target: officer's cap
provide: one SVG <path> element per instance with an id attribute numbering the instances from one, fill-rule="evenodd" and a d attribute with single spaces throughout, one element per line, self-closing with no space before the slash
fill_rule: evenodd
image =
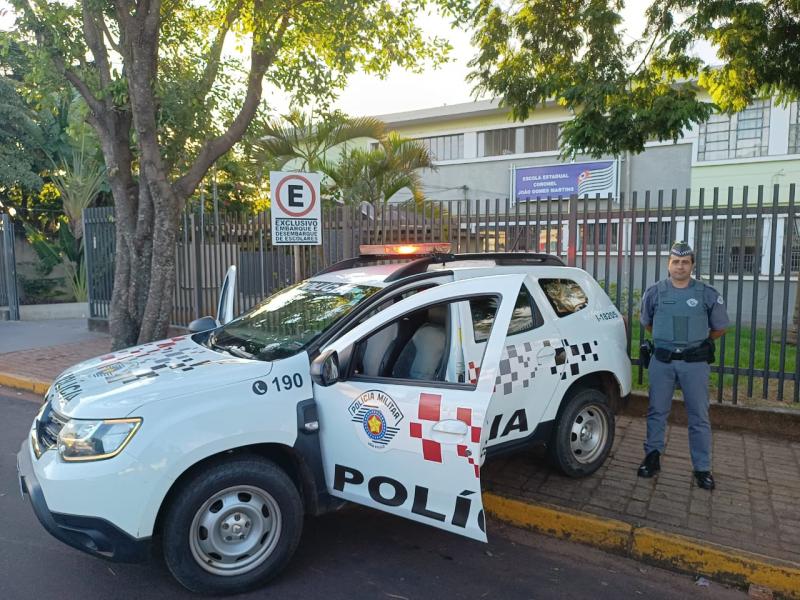
<path id="1" fill-rule="evenodd" d="M 670 252 L 672 256 L 682 257 L 689 256 L 694 257 L 694 252 L 690 245 L 684 241 L 676 241 L 672 246 Z"/>

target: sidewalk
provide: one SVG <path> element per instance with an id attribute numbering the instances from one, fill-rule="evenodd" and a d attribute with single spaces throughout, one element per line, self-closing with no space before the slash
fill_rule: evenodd
<path id="1" fill-rule="evenodd" d="M 43 394 L 52 381 L 65 369 L 79 362 L 108 352 L 111 347 L 111 340 L 108 335 L 87 331 L 86 319 L 64 319 L 60 320 L 26 321 L 0 321 L 0 390 L 12 387 Z"/>
<path id="2" fill-rule="evenodd" d="M 610 458 L 596 474 L 584 479 L 569 479 L 554 472 L 540 452 L 532 451 L 486 462 L 481 474 L 487 511 L 502 519 L 549 534 L 612 550 L 651 562 L 741 585 L 756 583 L 771 586 L 785 596 L 800 597 L 800 443 L 754 433 L 714 431 L 714 472 L 718 488 L 711 493 L 693 486 L 686 426 L 668 426 L 667 449 L 662 459 L 662 470 L 657 478 L 647 480 L 636 477 L 636 469 L 642 457 L 645 419 L 623 415 L 617 417 L 616 437 Z M 110 337 L 93 333 L 90 337 L 77 336 L 73 343 L 0 353 L 0 392 L 15 381 L 33 383 L 46 387 L 64 368 L 88 358 L 106 353 L 110 348 Z M 6 323 L 0 322 L 0 341 L 7 334 Z M 24 327 L 14 332 L 21 335 Z"/>
<path id="3" fill-rule="evenodd" d="M 717 488 L 710 493 L 693 485 L 686 427 L 669 425 L 667 448 L 662 460 L 662 471 L 655 479 L 643 479 L 636 476 L 636 470 L 642 458 L 646 424 L 644 419 L 618 415 L 615 441 L 610 458 L 594 475 L 584 479 L 569 479 L 549 468 L 546 460 L 531 453 L 517 455 L 487 463 L 482 473 L 483 489 L 526 502 L 544 503 L 621 521 L 640 527 L 649 527 L 794 562 L 800 563 L 800 443 L 765 438 L 755 434 L 714 431 L 713 467 Z"/>

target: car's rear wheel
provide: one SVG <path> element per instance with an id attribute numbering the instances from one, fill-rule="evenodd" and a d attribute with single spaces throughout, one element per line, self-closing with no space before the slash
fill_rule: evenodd
<path id="1" fill-rule="evenodd" d="M 614 415 L 609 406 L 608 397 L 602 392 L 596 389 L 581 389 L 568 398 L 559 418 L 550 446 L 551 458 L 556 467 L 566 475 L 572 477 L 584 477 L 596 471 L 603 463 L 609 454 L 614 441 L 615 427 Z"/>
<path id="2" fill-rule="evenodd" d="M 299 494 L 291 479 L 274 463 L 254 457 L 243 457 L 220 463 L 197 473 L 184 483 L 168 507 L 163 523 L 162 533 L 164 558 L 170 571 L 183 586 L 194 592 L 217 594 L 232 594 L 247 591 L 265 583 L 283 569 L 296 549 L 302 529 L 303 510 Z"/>

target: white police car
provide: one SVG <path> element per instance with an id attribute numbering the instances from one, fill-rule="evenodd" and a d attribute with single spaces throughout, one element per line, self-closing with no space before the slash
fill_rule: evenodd
<path id="1" fill-rule="evenodd" d="M 304 514 L 317 515 L 351 501 L 480 540 L 486 541 L 479 472 L 484 457 L 546 441 L 557 467 L 570 476 L 588 475 L 604 463 L 614 439 L 613 402 L 630 393 L 631 373 L 622 318 L 600 286 L 583 270 L 565 267 L 556 257 L 534 254 L 433 255 L 399 263 L 397 253 L 418 252 L 416 248 L 379 247 L 392 261 L 369 255 L 345 261 L 272 296 L 242 316 L 220 326 L 209 317 L 193 326 L 216 325 L 213 329 L 111 353 L 70 368 L 52 386 L 17 457 L 20 481 L 40 521 L 50 533 L 73 547 L 117 561 L 144 559 L 154 542 L 160 544 L 168 568 L 183 585 L 198 592 L 233 593 L 256 587 L 281 571 L 299 543 Z M 230 314 L 231 282 L 226 282 L 221 300 Z"/>

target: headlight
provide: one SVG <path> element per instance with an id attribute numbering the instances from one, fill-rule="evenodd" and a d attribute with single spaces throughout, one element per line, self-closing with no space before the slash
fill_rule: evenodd
<path id="1" fill-rule="evenodd" d="M 141 418 L 127 418 L 123 419 L 95 420 L 70 420 L 61 430 L 58 436 L 58 451 L 64 461 L 91 461 L 111 458 L 121 452 L 139 428 L 142 422 Z"/>

